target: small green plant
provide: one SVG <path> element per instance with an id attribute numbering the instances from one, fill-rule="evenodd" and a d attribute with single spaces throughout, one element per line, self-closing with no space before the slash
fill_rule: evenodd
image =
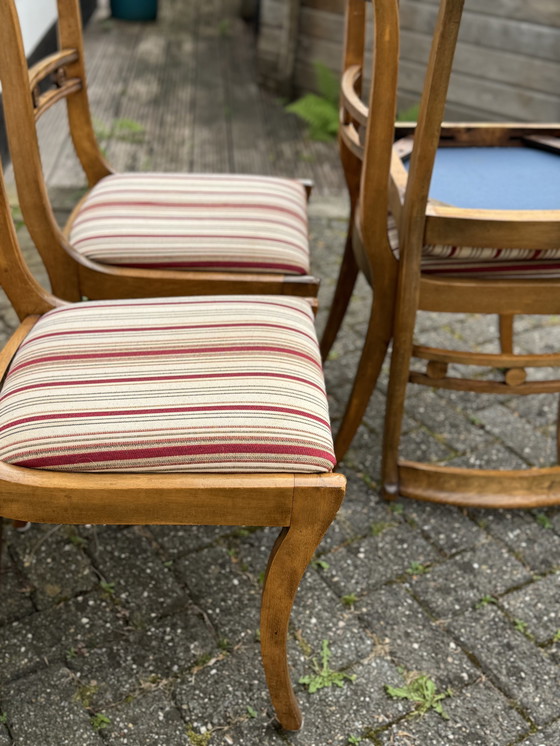
<path id="1" fill-rule="evenodd" d="M 247 713 L 249 717 L 253 719 L 257 717 L 257 712 L 252 706 L 248 705 L 246 709 L 247 709 Z"/>
<path id="2" fill-rule="evenodd" d="M 395 502 L 389 504 L 388 507 L 394 514 L 399 515 L 404 513 L 404 506 L 400 503 Z"/>
<path id="3" fill-rule="evenodd" d="M 404 109 L 404 110 L 398 112 L 397 115 L 396 120 L 400 122 L 415 122 L 418 120 L 419 110 L 420 107 L 418 103 Z"/>
<path id="4" fill-rule="evenodd" d="M 520 619 L 516 618 L 513 623 L 516 630 L 520 632 L 526 637 L 531 640 L 535 639 L 528 627 L 528 623 Z"/>
<path id="5" fill-rule="evenodd" d="M 101 580 L 99 584 L 102 591 L 106 594 L 110 596 L 114 596 L 115 592 L 115 583 L 102 580 Z"/>
<path id="6" fill-rule="evenodd" d="M 90 721 L 93 728 L 98 731 L 105 729 L 110 725 L 111 721 L 109 717 L 102 713 L 97 713 L 92 716 Z"/>
<path id="7" fill-rule="evenodd" d="M 490 604 L 496 604 L 497 602 L 496 598 L 493 596 L 489 595 L 485 595 L 475 604 L 475 608 L 477 608 L 478 609 Z"/>
<path id="8" fill-rule="evenodd" d="M 98 685 L 93 684 L 91 685 L 85 685 L 81 686 L 75 694 L 74 699 L 82 704 L 84 708 L 89 709 L 91 706 L 92 699 L 98 691 L 99 688 Z"/>
<path id="9" fill-rule="evenodd" d="M 393 698 L 406 699 L 416 704 L 415 714 L 419 715 L 423 715 L 431 709 L 435 710 L 442 718 L 449 719 L 449 717 L 443 709 L 441 702 L 452 694 L 451 690 L 449 689 L 442 693 L 438 693 L 434 682 L 427 675 L 420 675 L 410 679 L 403 687 L 393 687 L 386 684 L 385 689 L 388 695 Z"/>
<path id="10" fill-rule="evenodd" d="M 363 739 L 359 736 L 351 735 L 349 735 L 347 739 L 347 744 L 350 746 L 356 746 L 361 743 Z"/>
<path id="11" fill-rule="evenodd" d="M 324 560 L 316 558 L 315 558 L 311 560 L 311 566 L 316 569 L 327 570 L 330 566 L 328 562 Z"/>
<path id="12" fill-rule="evenodd" d="M 318 61 L 314 65 L 318 94 L 309 93 L 285 107 L 287 111 L 295 114 L 309 125 L 309 135 L 313 140 L 328 141 L 335 139 L 338 133 L 339 121 L 339 88 L 338 79 L 328 67 Z"/>
<path id="13" fill-rule="evenodd" d="M 357 600 L 357 597 L 355 593 L 351 593 L 341 597 L 341 600 L 344 605 L 352 608 Z"/>
<path id="14" fill-rule="evenodd" d="M 80 547 L 87 545 L 87 539 L 84 538 L 75 533 L 73 533 L 68 536 L 68 540 L 75 546 Z"/>
<path id="15" fill-rule="evenodd" d="M 371 524 L 370 532 L 372 536 L 378 536 L 388 529 L 395 527 L 396 524 L 390 522 L 378 521 L 380 522 L 375 522 Z"/>
<path id="16" fill-rule="evenodd" d="M 545 529 L 552 529 L 552 523 L 548 516 L 545 513 L 539 512 L 535 514 L 535 520 L 539 526 Z"/>
<path id="17" fill-rule="evenodd" d="M 560 642 L 560 628 L 555 634 L 552 639 L 552 642 Z"/>
<path id="18" fill-rule="evenodd" d="M 198 733 L 191 728 L 193 727 L 187 727 L 187 736 L 191 745 L 192 746 L 208 746 L 209 743 L 212 736 L 212 732 L 210 731 L 203 733 Z"/>
<path id="19" fill-rule="evenodd" d="M 409 568 L 405 571 L 409 574 L 414 576 L 419 575 L 425 574 L 429 571 L 429 567 L 422 563 L 415 561 L 411 562 Z"/>
<path id="20" fill-rule="evenodd" d="M 1 712 L 3 713 L 0 713 L 0 724 L 7 724 L 8 720 L 8 717 L 6 713 L 5 712 Z"/>
<path id="21" fill-rule="evenodd" d="M 10 209 L 11 209 L 11 213 L 12 217 L 15 227 L 16 231 L 17 231 L 25 225 L 21 211 L 19 205 L 12 205 Z"/>
<path id="22" fill-rule="evenodd" d="M 329 663 L 331 656 L 327 640 L 323 640 L 321 652 L 321 665 L 313 658 L 312 665 L 315 673 L 304 676 L 299 679 L 299 683 L 307 686 L 309 692 L 312 694 L 321 689 L 330 687 L 334 685 L 338 687 L 343 687 L 345 680 L 355 681 L 356 676 L 337 671 L 331 669 Z"/>

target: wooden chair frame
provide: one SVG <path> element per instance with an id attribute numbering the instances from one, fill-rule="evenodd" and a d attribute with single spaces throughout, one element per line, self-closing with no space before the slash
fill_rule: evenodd
<path id="1" fill-rule="evenodd" d="M 345 489 L 345 478 L 338 474 L 214 474 L 210 473 L 134 474 L 69 473 L 29 469 L 0 462 L 0 515 L 19 522 L 92 524 L 262 525 L 282 528 L 271 552 L 263 588 L 261 616 L 261 645 L 263 662 L 270 695 L 280 723 L 287 730 L 298 730 L 303 720 L 290 682 L 287 658 L 288 622 L 295 594 L 306 567 L 341 504 Z M 0 353 L 0 381 L 5 376 L 13 356 L 41 315 L 53 308 L 69 305 L 42 289 L 28 271 L 19 248 L 0 170 L 0 282 L 22 322 Z"/>
<path id="2" fill-rule="evenodd" d="M 351 163 L 351 178 L 355 184 L 358 165 L 361 169 L 360 187 L 352 199 L 355 215 L 352 239 L 355 269 L 340 273 L 339 284 L 343 286 L 331 315 L 336 329 L 327 331 L 323 340 L 323 355 L 330 347 L 351 292 L 354 272 L 360 267 L 373 287 L 373 301 L 367 334 L 353 389 L 334 445 L 338 460 L 342 459 L 364 414 L 392 338 L 393 344 L 383 444 L 382 491 L 387 499 L 403 496 L 467 506 L 496 507 L 532 507 L 560 503 L 560 467 L 514 471 L 459 469 L 400 460 L 398 454 L 407 382 L 457 390 L 514 394 L 560 392 L 560 381 L 526 381 L 524 367 L 560 365 L 560 355 L 513 355 L 513 319 L 516 314 L 557 314 L 560 310 L 560 279 L 463 279 L 425 275 L 421 271 L 422 249 L 425 244 L 438 244 L 508 248 L 555 249 L 560 247 L 560 210 L 510 210 L 466 209 L 434 202 L 428 195 L 436 152 L 439 147 L 486 146 L 529 146 L 560 150 L 560 125 L 478 124 L 441 125 L 464 0 L 441 0 L 417 125 L 398 126 L 399 138 L 393 144 L 399 28 L 397 0 L 375 0 L 375 40 L 373 81 L 368 109 L 359 98 L 359 83 L 363 68 L 364 0 L 349 0 L 345 60 L 341 97 L 343 117 L 341 132 L 342 162 Z M 435 349 L 412 344 L 417 310 L 499 315 L 501 353 L 487 354 Z M 504 382 L 452 377 L 446 373 L 449 362 L 507 369 Z M 387 207 L 394 217 L 399 237 L 399 260 L 391 252 L 387 231 Z M 428 361 L 426 373 L 410 372 L 411 357 Z M 402 161 L 411 154 L 410 168 L 407 172 Z"/>
<path id="3" fill-rule="evenodd" d="M 6 0 L 0 4 L 0 76 L 7 133 L 22 215 L 46 267 L 53 291 L 59 297 L 74 301 L 85 297 L 96 299 L 212 294 L 283 294 L 313 298 L 317 296 L 319 281 L 312 276 L 252 273 L 163 270 L 129 268 L 103 264 L 87 259 L 74 250 L 68 239 L 70 228 L 81 203 L 74 210 L 63 232 L 58 227 L 49 198 L 42 169 L 36 124 L 41 115 L 59 101 L 65 99 L 72 142 L 90 187 L 114 172 L 99 149 L 92 122 L 87 89 L 81 14 L 79 0 L 58 0 L 58 19 L 59 51 L 45 58 L 28 70 L 15 3 L 11 0 Z M 308 197 L 311 190 L 311 183 L 303 181 Z"/>

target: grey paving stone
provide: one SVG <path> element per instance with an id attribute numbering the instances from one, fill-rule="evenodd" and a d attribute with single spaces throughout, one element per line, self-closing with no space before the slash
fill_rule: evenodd
<path id="1" fill-rule="evenodd" d="M 515 453 L 500 442 L 496 438 L 494 441 L 490 441 L 477 449 L 468 449 L 455 458 L 448 461 L 446 465 L 461 468 L 484 469 L 522 469 L 527 468 L 527 463 Z"/>
<path id="2" fill-rule="evenodd" d="M 560 574 L 552 574 L 524 588 L 506 595 L 501 599 L 501 603 L 513 617 L 521 620 L 527 624 L 527 629 L 535 638 L 538 643 L 544 643 L 550 641 L 560 630 Z"/>
<path id="3" fill-rule="evenodd" d="M 488 431 L 501 439 L 505 445 L 514 451 L 530 465 L 535 466 L 546 466 L 552 464 L 556 459 L 555 445 L 550 438 L 545 437 L 525 420 L 518 416 L 510 409 L 498 403 L 488 409 L 478 410 L 476 416 Z"/>
<path id="4" fill-rule="evenodd" d="M 152 526 L 148 529 L 162 549 L 168 559 L 174 559 L 199 550 L 211 545 L 222 536 L 230 533 L 235 529 L 231 527 L 217 526 Z"/>
<path id="5" fill-rule="evenodd" d="M 12 746 L 12 741 L 7 730 L 4 726 L 0 726 L 0 746 Z"/>
<path id="6" fill-rule="evenodd" d="M 34 611 L 34 607 L 30 596 L 31 588 L 25 584 L 25 580 L 21 575 L 8 555 L 6 543 L 0 558 L 0 585 L 2 602 L 0 605 L 0 626 L 28 615 Z"/>
<path id="7" fill-rule="evenodd" d="M 482 669 L 507 696 L 519 703 L 538 724 L 544 724 L 560 715 L 560 700 L 550 695 L 560 687 L 560 668 L 552 662 L 546 654 L 510 623 L 498 609 L 488 606 L 467 613 L 455 620 L 448 627 L 458 640 L 478 661 Z"/>
<path id="8" fill-rule="evenodd" d="M 447 556 L 462 550 L 470 548 L 484 540 L 486 535 L 462 510 L 454 507 L 403 499 L 404 512 L 408 519 L 412 519 L 423 534 L 429 537 L 430 541 L 437 545 Z"/>
<path id="9" fill-rule="evenodd" d="M 434 624 L 402 586 L 394 585 L 373 592 L 356 604 L 360 619 L 366 624 L 381 646 L 386 649 L 392 661 L 408 670 L 420 671 L 436 681 L 440 689 L 460 688 L 474 681 L 480 674 L 461 649 L 445 632 L 439 624 Z"/>
<path id="10" fill-rule="evenodd" d="M 424 575 L 418 576 L 411 581 L 411 586 L 415 595 L 438 617 L 446 617 L 458 614 L 471 607 L 487 595 L 501 595 L 505 591 L 529 580 L 531 575 L 507 550 L 487 540 L 485 543 L 465 552 L 434 568 Z"/>
<path id="11" fill-rule="evenodd" d="M 315 649 L 319 649 L 323 638 L 329 641 L 332 655 L 331 665 L 336 668 L 344 668 L 363 660 L 371 653 L 374 645 L 373 640 L 360 625 L 356 612 L 352 610 L 330 589 L 316 572 L 309 570 L 300 584 L 291 619 L 291 624 L 305 642 Z"/>
<path id="12" fill-rule="evenodd" d="M 0 629 L 0 683 L 46 665 L 51 662 L 63 659 L 74 651 L 84 650 L 94 646 L 104 639 L 110 639 L 122 632 L 124 625 L 114 604 L 96 594 L 73 599 L 60 606 L 53 607 L 8 625 Z"/>
<path id="13" fill-rule="evenodd" d="M 541 395 L 523 396 L 515 397 L 505 405 L 516 414 L 526 420 L 532 426 L 539 429 L 548 428 L 555 425 L 558 409 L 557 397 L 549 394 L 539 394 Z"/>
<path id="14" fill-rule="evenodd" d="M 102 740 L 92 727 L 89 714 L 75 698 L 76 685 L 70 671 L 60 666 L 55 666 L 13 683 L 2 690 L 3 706 L 8 716 L 8 721 L 16 746 L 101 746 Z"/>
<path id="15" fill-rule="evenodd" d="M 450 720 L 445 720 L 432 711 L 421 717 L 415 717 L 400 722 L 381 735 L 378 743 L 383 746 L 509 746 L 527 727 L 526 721 L 511 707 L 503 696 L 488 683 L 477 683 L 462 691 L 460 698 L 450 697 L 443 702 L 444 711 L 448 714 Z"/>
<path id="16" fill-rule="evenodd" d="M 61 600 L 92 590 L 98 584 L 98 579 L 94 572 L 90 561 L 81 548 L 70 540 L 78 535 L 72 526 L 52 527 L 33 523 L 30 529 L 22 533 L 15 532 L 11 542 L 12 551 L 16 554 L 21 571 L 34 589 L 33 599 L 39 609 L 43 609 Z"/>
<path id="17" fill-rule="evenodd" d="M 103 741 L 112 746 L 184 746 L 188 744 L 186 728 L 179 711 L 173 704 L 168 695 L 161 691 L 154 691 L 135 698 L 131 701 L 127 701 L 110 710 L 107 714 L 111 721 L 107 728 L 103 730 Z"/>
<path id="18" fill-rule="evenodd" d="M 187 586 L 195 602 L 208 616 L 214 626 L 218 637 L 238 642 L 247 639 L 252 639 L 259 624 L 260 599 L 261 589 L 255 578 L 251 577 L 243 570 L 237 556 L 229 554 L 225 547 L 219 546 L 203 550 L 196 554 L 177 560 L 174 564 L 174 570 Z M 262 563 L 262 571 L 266 570 L 266 563 Z"/>
<path id="19" fill-rule="evenodd" d="M 174 700 L 181 711 L 184 720 L 198 733 L 203 729 L 230 728 L 242 721 L 249 720 L 248 706 L 256 711 L 258 720 L 262 722 L 268 718 L 267 712 L 270 703 L 260 656 L 260 646 L 256 641 L 250 641 L 229 653 L 225 651 L 189 675 L 181 678 L 174 692 Z"/>
<path id="20" fill-rule="evenodd" d="M 322 689 L 313 694 L 298 694 L 305 719 L 304 728 L 299 734 L 284 734 L 286 742 L 295 746 L 346 746 L 349 735 L 359 735 L 370 728 L 387 723 L 411 711 L 409 703 L 401 700 L 395 700 L 387 696 L 384 686 L 401 686 L 403 682 L 402 677 L 391 663 L 383 658 L 373 658 L 363 665 L 351 669 L 356 678 L 354 682 L 346 684 L 341 688 Z"/>
<path id="21" fill-rule="evenodd" d="M 430 431 L 427 428 L 421 427 L 402 435 L 400 452 L 403 459 L 415 461 L 435 463 L 448 461 L 457 453 L 456 449 L 449 447 L 444 443 Z"/>
<path id="22" fill-rule="evenodd" d="M 388 527 L 376 536 L 370 536 L 350 546 L 329 554 L 327 558 L 330 564 L 329 568 L 323 571 L 324 576 L 340 596 L 351 593 L 362 594 L 367 590 L 378 586 L 405 573 L 413 562 L 427 563 L 437 559 L 437 551 L 407 524 Z"/>
<path id="23" fill-rule="evenodd" d="M 96 545 L 92 548 L 94 559 L 106 582 L 114 584 L 114 593 L 122 605 L 131 612 L 131 617 L 135 624 L 143 624 L 157 617 L 179 608 L 189 601 L 188 596 L 164 562 L 157 554 L 146 537 L 141 533 L 141 529 L 132 528 L 121 531 L 104 532 L 99 535 Z"/>
<path id="24" fill-rule="evenodd" d="M 530 736 L 521 742 L 525 746 L 560 746 L 560 722 L 556 722 L 544 728 L 536 734 Z"/>
<path id="25" fill-rule="evenodd" d="M 535 572 L 546 572 L 555 568 L 560 568 L 560 536 L 551 528 L 546 527 L 549 522 L 544 518 L 539 518 L 543 511 L 515 511 L 495 511 L 477 512 L 476 517 L 490 534 L 504 542 L 516 556 Z"/>
<path id="26" fill-rule="evenodd" d="M 178 676 L 186 674 L 204 660 L 220 652 L 215 637 L 198 613 L 191 609 L 157 621 L 144 631 L 128 629 L 120 635 L 118 640 L 83 652 L 68 659 L 67 665 L 72 670 L 94 709 L 103 709 L 111 706 L 130 696 L 134 697 L 153 688 L 171 684 Z"/>

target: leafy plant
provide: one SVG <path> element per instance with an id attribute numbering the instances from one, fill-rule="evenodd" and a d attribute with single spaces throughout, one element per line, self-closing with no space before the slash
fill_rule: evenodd
<path id="1" fill-rule="evenodd" d="M 312 659 L 312 667 L 315 673 L 304 676 L 299 679 L 299 683 L 304 684 L 312 694 L 321 689 L 333 686 L 343 687 L 345 680 L 355 681 L 356 676 L 337 671 L 331 669 L 329 663 L 331 656 L 327 640 L 323 640 L 321 652 L 321 666 L 316 659 Z"/>
<path id="2" fill-rule="evenodd" d="M 256 718 L 257 716 L 257 712 L 252 706 L 248 705 L 246 709 L 247 709 L 247 713 L 250 718 Z"/>
<path id="3" fill-rule="evenodd" d="M 330 566 L 328 562 L 324 560 L 315 558 L 311 560 L 311 566 L 316 569 L 320 569 L 325 570 L 329 568 Z"/>
<path id="4" fill-rule="evenodd" d="M 306 122 L 309 127 L 309 135 L 313 140 L 328 141 L 335 139 L 338 132 L 339 122 L 339 86 L 337 77 L 327 66 L 317 61 L 314 65 L 318 94 L 310 93 L 305 95 L 286 107 L 287 111 L 295 114 Z"/>
<path id="5" fill-rule="evenodd" d="M 1 712 L 3 713 L 0 713 L 0 724 L 6 724 L 8 720 L 8 717 L 6 713 L 5 712 Z"/>
<path id="6" fill-rule="evenodd" d="M 496 604 L 497 602 L 495 597 L 491 595 L 484 595 L 480 600 L 480 601 L 476 603 L 475 608 L 477 608 L 478 609 L 490 604 Z"/>
<path id="7" fill-rule="evenodd" d="M 431 709 L 435 710 L 443 719 L 449 719 L 449 717 L 441 705 L 441 701 L 453 694 L 449 689 L 442 693 L 438 693 L 434 682 L 427 675 L 419 675 L 409 680 L 405 686 L 401 687 L 394 687 L 387 685 L 385 687 L 387 694 L 393 698 L 406 699 L 415 703 L 416 707 L 414 714 L 423 715 Z"/>
<path id="8" fill-rule="evenodd" d="M 349 735 L 347 740 L 347 744 L 350 746 L 356 746 L 361 743 L 363 739 L 359 736 L 351 735 Z"/>
<path id="9" fill-rule="evenodd" d="M 549 517 L 545 513 L 539 512 L 535 514 L 535 519 L 538 525 L 543 528 L 548 529 L 552 528 L 552 523 Z"/>
<path id="10" fill-rule="evenodd" d="M 420 105 L 417 103 L 397 113 L 396 121 L 403 122 L 416 122 L 418 118 Z"/>
<path id="11" fill-rule="evenodd" d="M 357 600 L 357 597 L 355 593 L 351 593 L 341 597 L 341 600 L 344 605 L 352 608 Z"/>
<path id="12" fill-rule="evenodd" d="M 429 568 L 425 565 L 419 562 L 413 561 L 410 565 L 406 572 L 411 575 L 420 575 L 425 574 L 429 572 Z"/>
<path id="13" fill-rule="evenodd" d="M 99 731 L 107 728 L 111 721 L 109 717 L 102 713 L 97 713 L 91 717 L 91 724 L 94 729 Z"/>
<path id="14" fill-rule="evenodd" d="M 212 736 L 212 732 L 211 731 L 203 733 L 196 733 L 190 726 L 187 730 L 187 734 L 189 742 L 192 746 L 208 746 L 209 743 Z"/>

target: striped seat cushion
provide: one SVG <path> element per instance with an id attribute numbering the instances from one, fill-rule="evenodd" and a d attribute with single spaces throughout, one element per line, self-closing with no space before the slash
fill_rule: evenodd
<path id="1" fill-rule="evenodd" d="M 273 273 L 303 275 L 310 273 L 305 188 L 297 181 L 274 177 L 208 174 L 129 173 L 107 176 L 93 188 L 77 213 L 70 232 L 70 242 L 78 253 L 98 263 L 138 268 Z"/>
<path id="2" fill-rule="evenodd" d="M 323 376 L 311 309 L 304 299 L 288 298 L 214 296 L 203 298 L 160 299 L 89 302 L 52 310 L 39 320 L 16 353 L 0 393 L 0 461 L 31 468 L 80 472 L 288 472 L 307 473 L 331 471 L 335 462 Z"/>
<path id="3" fill-rule="evenodd" d="M 560 278 L 560 248 L 548 250 L 512 249 L 503 249 L 446 245 L 424 245 L 422 255 L 422 273 L 452 277 L 464 276 L 473 278 L 502 279 Z M 399 240 L 398 233 L 393 216 L 388 216 L 388 236 L 392 251 L 398 259 L 399 253 Z"/>

